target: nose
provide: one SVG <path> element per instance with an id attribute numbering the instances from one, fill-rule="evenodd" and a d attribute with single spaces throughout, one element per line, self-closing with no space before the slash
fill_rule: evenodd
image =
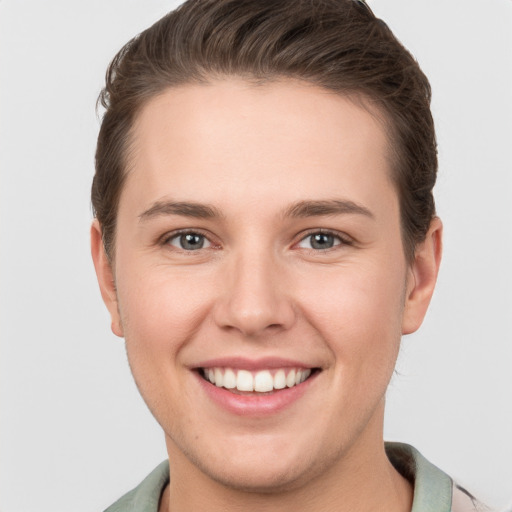
<path id="1" fill-rule="evenodd" d="M 253 254 L 244 256 L 240 255 L 233 255 L 232 261 L 225 268 L 223 283 L 220 284 L 221 290 L 215 306 L 214 317 L 218 326 L 225 330 L 235 330 L 247 337 L 256 337 L 289 329 L 294 323 L 296 319 L 296 312 L 286 284 L 286 277 L 282 267 L 275 260 L 271 255 L 263 253 Z"/>

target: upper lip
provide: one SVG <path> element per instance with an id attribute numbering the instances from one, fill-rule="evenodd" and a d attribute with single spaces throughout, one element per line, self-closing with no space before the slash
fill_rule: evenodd
<path id="1" fill-rule="evenodd" d="M 286 368 L 301 368 L 305 369 L 314 368 L 315 366 L 301 361 L 277 357 L 266 357 L 255 359 L 251 359 L 244 357 L 223 357 L 219 358 L 209 359 L 192 366 L 196 369 L 201 368 L 230 368 L 244 370 L 255 371 L 267 369 Z"/>

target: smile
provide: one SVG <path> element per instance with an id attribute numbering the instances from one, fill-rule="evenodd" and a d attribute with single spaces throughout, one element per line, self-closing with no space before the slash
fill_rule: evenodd
<path id="1" fill-rule="evenodd" d="M 279 368 L 267 369 L 256 371 L 218 367 L 212 367 L 208 368 L 201 368 L 200 373 L 204 379 L 208 381 L 215 386 L 224 388 L 233 392 L 266 393 L 294 387 L 306 381 L 312 375 L 312 369 L 308 368 Z"/>
<path id="2" fill-rule="evenodd" d="M 234 356 L 214 359 L 202 362 L 191 368 L 198 384 L 208 401 L 227 413 L 248 418 L 264 418 L 291 407 L 305 395 L 311 396 L 312 390 L 318 390 L 319 376 L 324 372 L 322 367 L 308 365 L 303 362 L 276 357 L 267 357 L 255 359 Z"/>

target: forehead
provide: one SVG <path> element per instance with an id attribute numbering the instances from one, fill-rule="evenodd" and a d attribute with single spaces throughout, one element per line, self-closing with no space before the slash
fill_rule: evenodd
<path id="1" fill-rule="evenodd" d="M 307 193 L 316 199 L 326 199 L 334 195 L 350 195 L 359 202 L 370 200 L 378 187 L 391 187 L 388 140 L 380 119 L 360 102 L 307 83 L 289 80 L 255 85 L 242 80 L 227 79 L 206 84 L 192 84 L 169 89 L 148 102 L 141 111 L 134 125 L 127 187 L 133 182 L 138 182 L 133 187 L 141 203 L 154 201 L 171 193 L 195 196 L 184 198 L 213 203 L 244 196 L 250 201 L 275 199 L 280 202 L 293 201 Z"/>

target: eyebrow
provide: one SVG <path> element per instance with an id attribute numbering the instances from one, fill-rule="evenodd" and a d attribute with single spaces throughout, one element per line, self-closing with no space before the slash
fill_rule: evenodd
<path id="1" fill-rule="evenodd" d="M 373 219 L 375 218 L 372 212 L 367 208 L 354 202 L 346 200 L 334 200 L 308 200 L 298 202 L 292 205 L 284 211 L 284 217 L 302 218 L 320 216 L 324 216 L 344 214 L 356 214 L 365 216 Z"/>
<path id="2" fill-rule="evenodd" d="M 188 217 L 203 219 L 222 217 L 220 211 L 212 205 L 190 202 L 157 201 L 148 209 L 138 216 L 141 222 L 155 217 L 169 215 L 178 215 Z"/>
<path id="3" fill-rule="evenodd" d="M 348 200 L 304 200 L 293 204 L 284 210 L 283 217 L 300 218 L 346 214 L 359 214 L 373 219 L 374 215 L 370 210 L 363 206 Z M 169 215 L 176 215 L 201 219 L 210 219 L 223 217 L 219 209 L 212 205 L 192 202 L 157 201 L 148 209 L 139 215 L 139 220 L 144 221 L 155 217 Z"/>

